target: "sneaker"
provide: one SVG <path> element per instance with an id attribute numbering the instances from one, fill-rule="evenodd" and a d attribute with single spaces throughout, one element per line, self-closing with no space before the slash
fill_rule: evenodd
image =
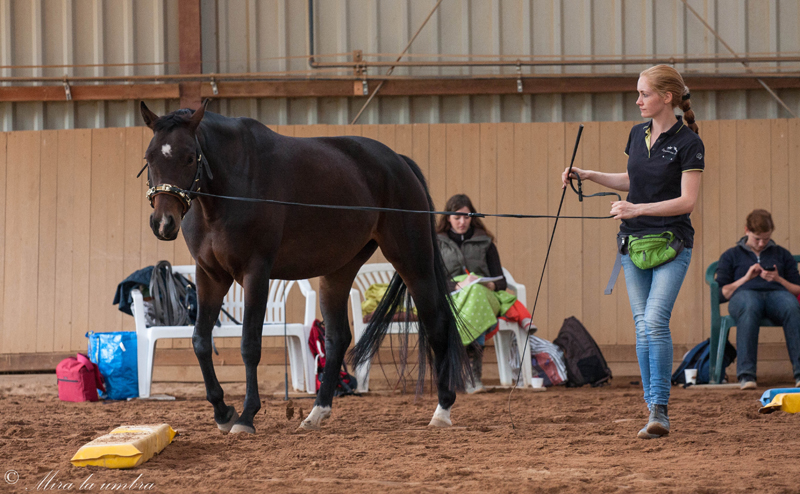
<path id="1" fill-rule="evenodd" d="M 740 389 L 745 390 L 755 389 L 757 388 L 757 384 L 755 380 L 751 378 L 743 378 L 739 380 L 739 383 Z"/>

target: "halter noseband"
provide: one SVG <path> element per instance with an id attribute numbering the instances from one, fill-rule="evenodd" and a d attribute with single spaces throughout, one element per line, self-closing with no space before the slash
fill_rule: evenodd
<path id="1" fill-rule="evenodd" d="M 153 187 L 151 185 L 149 163 L 145 164 L 145 168 L 148 168 L 148 175 L 147 182 L 148 190 L 146 193 L 146 198 L 149 202 L 152 208 L 154 208 L 154 198 L 160 194 L 166 194 L 171 195 L 179 199 L 183 207 L 181 218 L 185 215 L 191 207 L 192 197 L 193 193 L 200 191 L 200 181 L 202 178 L 204 168 L 209 179 L 213 179 L 209 164 L 202 152 L 197 136 L 195 135 L 197 163 L 196 174 L 189 190 L 184 189 L 170 184 L 163 184 Z"/>

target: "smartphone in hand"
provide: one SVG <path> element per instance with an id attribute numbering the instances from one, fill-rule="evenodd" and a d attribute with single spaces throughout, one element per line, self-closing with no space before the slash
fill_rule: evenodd
<path id="1" fill-rule="evenodd" d="M 762 269 L 766 271 L 773 271 L 777 268 L 773 265 L 774 266 L 767 266 L 761 265 Z"/>

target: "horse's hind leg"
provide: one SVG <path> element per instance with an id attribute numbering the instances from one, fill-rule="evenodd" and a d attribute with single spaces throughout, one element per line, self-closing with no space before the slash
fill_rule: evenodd
<path id="1" fill-rule="evenodd" d="M 434 366 L 437 374 L 438 406 L 429 425 L 440 427 L 448 427 L 452 425 L 450 418 L 450 410 L 456 399 L 456 393 L 451 384 L 453 376 L 451 376 L 453 366 L 449 360 L 452 350 L 449 346 L 454 344 L 448 336 L 449 317 L 453 317 L 447 304 L 437 303 L 440 299 L 444 300 L 444 294 L 439 293 L 433 273 L 426 273 L 418 278 L 406 275 L 408 290 L 414 300 L 420 322 L 426 328 L 428 341 L 434 355 Z"/>
<path id="2" fill-rule="evenodd" d="M 358 270 L 377 248 L 376 242 L 370 242 L 354 259 L 344 267 L 334 273 L 324 276 L 320 281 L 320 306 L 325 324 L 325 342 L 326 362 L 322 377 L 322 383 L 313 408 L 309 415 L 301 424 L 301 428 L 314 430 L 320 428 L 321 422 L 330 416 L 333 398 L 339 379 L 339 373 L 348 347 L 352 339 L 347 310 L 347 303 L 349 292 Z"/>
<path id="3" fill-rule="evenodd" d="M 232 282 L 231 278 L 225 273 L 224 279 L 213 280 L 198 266 L 196 273 L 196 278 L 198 290 L 198 314 L 192 339 L 193 346 L 204 380 L 207 399 L 212 405 L 214 409 L 214 418 L 218 428 L 224 432 L 229 432 L 238 417 L 234 407 L 224 405 L 224 393 L 215 373 L 212 358 L 212 332 L 220 311 L 225 296 Z"/>
<path id="4" fill-rule="evenodd" d="M 466 357 L 450 306 L 447 301 L 446 280 L 437 280 L 437 272 L 441 271 L 437 265 L 435 249 L 428 250 L 418 247 L 432 243 L 430 237 L 425 238 L 425 229 L 430 225 L 422 224 L 416 230 L 418 238 L 407 236 L 403 238 L 393 235 L 389 242 L 381 243 L 381 248 L 405 283 L 416 307 L 421 326 L 420 330 L 425 332 L 427 343 L 432 351 L 437 375 L 438 405 L 430 425 L 444 427 L 452 425 L 450 419 L 450 410 L 456 399 L 456 388 L 462 381 Z"/>

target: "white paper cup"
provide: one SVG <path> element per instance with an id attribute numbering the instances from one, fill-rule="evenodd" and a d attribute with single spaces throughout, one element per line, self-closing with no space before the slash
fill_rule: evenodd
<path id="1" fill-rule="evenodd" d="M 544 379 L 539 377 L 536 377 L 532 378 L 532 387 L 535 388 L 540 388 L 544 387 Z"/>
<path id="2" fill-rule="evenodd" d="M 685 380 L 687 384 L 696 384 L 697 374 L 697 369 L 685 369 Z"/>

